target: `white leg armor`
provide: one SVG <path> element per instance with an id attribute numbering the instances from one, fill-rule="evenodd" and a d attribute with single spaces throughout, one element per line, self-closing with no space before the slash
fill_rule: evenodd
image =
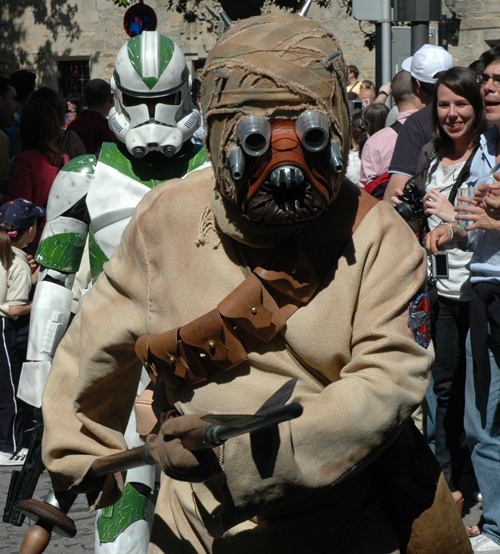
<path id="1" fill-rule="evenodd" d="M 149 540 L 150 527 L 146 518 L 149 493 L 145 496 L 134 488 L 132 484 L 142 484 L 141 489 L 144 493 L 144 485 L 150 491 L 154 491 L 155 479 L 155 468 L 150 466 L 142 466 L 128 471 L 123 495 L 121 499 L 111 507 L 103 510 L 97 510 L 95 524 L 95 553 L 100 554 L 145 554 Z M 137 432 L 137 426 L 135 413 L 133 409 L 124 436 L 129 448 L 144 445 Z M 143 369 L 143 376 L 146 375 L 146 383 L 141 379 L 137 393 L 138 398 L 150 380 Z M 113 517 L 116 521 L 116 525 L 111 524 Z M 119 512 L 122 517 L 115 517 Z"/>

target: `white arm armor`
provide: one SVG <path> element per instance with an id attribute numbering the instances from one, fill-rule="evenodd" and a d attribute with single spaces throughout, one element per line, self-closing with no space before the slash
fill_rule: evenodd
<path id="1" fill-rule="evenodd" d="M 27 359 L 34 362 L 25 362 L 22 367 L 17 396 L 27 404 L 37 407 L 41 407 L 43 392 L 55 350 L 65 331 L 69 320 L 73 295 L 70 290 L 61 285 L 46 281 L 42 281 L 37 284 L 31 312 Z"/>
<path id="2" fill-rule="evenodd" d="M 52 361 L 55 351 L 68 325 L 73 297 L 72 290 L 58 284 L 47 281 L 37 283 L 31 314 L 27 356 L 28 360 L 45 361 Z"/>
<path id="3" fill-rule="evenodd" d="M 23 363 L 18 387 L 17 397 L 27 404 L 41 409 L 43 392 L 51 366 L 51 362 L 46 362 L 27 362 Z"/>
<path id="4" fill-rule="evenodd" d="M 71 258 L 73 247 L 71 236 L 86 237 L 88 228 L 86 224 L 72 218 L 60 217 L 47 223 L 40 242 L 41 246 L 37 252 L 37 259 L 42 266 L 35 292 L 31 311 L 27 358 L 36 361 L 47 361 L 51 362 L 56 348 L 66 329 L 72 309 L 73 299 L 72 289 L 75 277 L 74 265 L 81 262 L 79 253 L 76 260 Z M 55 260 L 48 260 L 44 258 L 51 255 L 50 249 L 45 255 L 43 249 L 52 237 L 62 237 L 58 242 L 64 241 L 64 248 L 57 247 L 59 257 Z M 50 266 L 43 268 L 44 263 Z M 58 265 L 58 269 L 53 268 Z"/>

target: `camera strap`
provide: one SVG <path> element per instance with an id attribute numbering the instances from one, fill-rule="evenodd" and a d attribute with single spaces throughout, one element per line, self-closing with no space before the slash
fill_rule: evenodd
<path id="1" fill-rule="evenodd" d="M 473 150 L 467 159 L 451 188 L 448 200 L 453 204 L 457 194 L 458 189 L 463 182 L 469 178 L 472 161 L 479 147 L 479 143 Z M 425 193 L 425 186 L 430 170 L 432 164 L 438 156 L 438 152 L 434 146 L 429 156 L 428 162 L 422 170 L 411 178 L 407 185 L 407 188 L 410 182 L 422 191 L 422 197 Z M 425 216 L 421 218 L 419 231 L 417 232 L 417 236 L 422 243 L 426 234 L 429 231 L 427 219 Z M 422 188 L 418 185 L 421 184 Z"/>
<path id="2" fill-rule="evenodd" d="M 454 204 L 458 189 L 463 182 L 467 180 L 470 174 L 470 170 L 473 158 L 479 147 L 479 143 L 473 150 L 469 156 L 457 177 L 450 191 L 448 199 L 451 204 Z"/>
<path id="3" fill-rule="evenodd" d="M 424 165 L 425 166 L 419 165 L 420 170 L 407 181 L 404 188 L 407 189 L 417 191 L 420 198 L 423 198 L 425 191 L 425 186 L 428 174 L 431 167 L 432 163 L 437 157 L 437 151 L 433 146 Z M 420 243 L 422 244 L 426 233 L 429 232 L 427 218 L 423 213 L 423 208 L 421 213 L 415 220 L 415 226 L 410 225 Z M 429 143 L 422 148 L 426 149 L 433 144 Z"/>

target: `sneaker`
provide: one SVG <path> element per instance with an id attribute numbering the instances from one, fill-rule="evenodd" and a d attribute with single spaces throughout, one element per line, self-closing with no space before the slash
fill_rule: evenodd
<path id="1" fill-rule="evenodd" d="M 470 542 L 474 553 L 500 553 L 500 544 L 495 542 L 484 534 L 480 534 L 480 535 L 470 538 Z"/>
<path id="2" fill-rule="evenodd" d="M 5 461 L 8 461 L 12 458 L 13 454 L 12 452 L 6 452 L 0 451 L 0 464 Z"/>
<path id="3" fill-rule="evenodd" d="M 10 453 L 0 452 L 0 466 L 22 466 L 24 463 L 28 453 L 28 448 L 24 448 L 16 453 Z"/>

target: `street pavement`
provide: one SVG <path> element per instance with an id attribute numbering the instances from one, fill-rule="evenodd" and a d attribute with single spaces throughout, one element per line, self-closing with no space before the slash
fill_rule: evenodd
<path id="1" fill-rule="evenodd" d="M 58 554 L 69 551 L 73 554 L 94 552 L 94 514 L 89 513 L 85 496 L 80 494 L 68 515 L 74 520 L 77 530 L 77 535 L 73 538 L 62 537 L 54 533 L 50 543 L 44 553 L 48 554 Z M 22 526 L 18 527 L 2 522 L 0 517 L 0 553 L 13 554 L 18 552 L 25 535 L 31 523 L 26 519 Z M 11 477 L 12 468 L 0 466 L 0 512 L 2 517 Z M 474 525 L 478 523 L 481 513 L 481 504 L 471 500 L 464 505 L 464 515 L 463 519 L 465 525 Z M 51 488 L 48 472 L 44 471 L 40 478 L 33 498 L 43 499 Z M 471 493 L 472 489 L 463 492 Z"/>

